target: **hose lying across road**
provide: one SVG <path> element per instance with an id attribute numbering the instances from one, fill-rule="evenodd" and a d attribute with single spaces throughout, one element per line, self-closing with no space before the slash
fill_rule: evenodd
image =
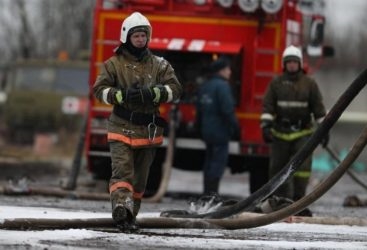
<path id="1" fill-rule="evenodd" d="M 173 227 L 178 228 L 184 227 L 185 228 L 214 228 L 237 229 L 258 227 L 282 220 L 301 211 L 319 198 L 324 194 L 338 181 L 357 158 L 367 144 L 367 127 L 366 127 L 347 156 L 335 170 L 321 183 L 310 193 L 306 196 L 292 204 L 280 210 L 271 213 L 258 216 L 253 216 L 246 218 L 235 217 L 230 219 L 192 219 L 190 220 L 166 218 L 166 221 L 162 218 L 150 218 L 138 220 L 139 225 L 146 227 L 156 226 L 171 228 Z"/>
<path id="2" fill-rule="evenodd" d="M 352 83 L 332 108 L 318 128 L 308 141 L 302 148 L 280 172 L 261 188 L 246 199 L 236 204 L 218 211 L 197 216 L 202 218 L 138 218 L 137 221 L 140 227 L 145 228 L 215 228 L 234 229 L 251 228 L 265 225 L 282 220 L 302 210 L 318 199 L 336 183 L 352 164 L 362 151 L 367 142 L 367 129 L 366 127 L 346 157 L 336 169 L 321 183 L 309 194 L 296 202 L 280 210 L 267 214 L 245 218 L 237 217 L 227 218 L 250 209 L 269 196 L 297 170 L 305 159 L 310 155 L 339 118 L 349 104 L 367 83 L 367 70 L 364 70 Z M 0 228 L 60 228 L 61 224 L 67 227 L 81 227 L 79 228 L 93 227 L 114 226 L 112 219 L 85 219 L 81 220 L 35 219 L 6 219 L 0 222 Z"/>
<path id="3" fill-rule="evenodd" d="M 244 211 L 251 211 L 258 204 L 269 196 L 295 172 L 299 169 L 304 161 L 315 149 L 319 145 L 323 138 L 340 117 L 344 111 L 351 102 L 363 88 L 367 83 L 367 69 L 365 69 L 351 84 L 347 89 L 340 97 L 328 113 L 323 121 L 304 146 L 300 149 L 283 169 L 258 190 L 246 199 L 226 208 L 213 212 L 204 214 L 192 215 L 193 214 L 185 215 L 180 215 L 180 217 L 189 218 L 225 218 Z M 175 215 L 171 217 L 179 217 Z"/>
<path id="4" fill-rule="evenodd" d="M 278 221 L 282 220 L 304 209 L 323 195 L 340 179 L 360 154 L 367 143 L 367 126 L 351 150 L 346 157 L 336 169 L 321 183 L 310 193 L 306 196 L 292 204 L 280 210 L 268 214 L 260 215 L 255 214 L 250 216 L 240 215 L 225 219 L 204 219 L 182 218 L 138 218 L 137 221 L 141 228 L 189 228 L 222 229 L 235 229 L 252 228 L 266 225 Z M 116 226 L 111 218 L 89 219 L 40 219 L 20 218 L 18 219 L 5 219 L 0 222 L 0 228 L 5 229 L 49 229 L 72 228 L 91 228 L 112 227 Z M 353 225 L 367 226 L 367 219 L 358 219 L 353 218 Z M 308 221 L 299 217 L 294 217 L 292 222 L 306 222 Z M 324 217 L 324 223 L 331 224 L 336 224 L 335 221 L 327 223 Z M 318 223 L 317 218 L 310 223 Z M 340 218 L 337 223 L 344 223 Z"/>

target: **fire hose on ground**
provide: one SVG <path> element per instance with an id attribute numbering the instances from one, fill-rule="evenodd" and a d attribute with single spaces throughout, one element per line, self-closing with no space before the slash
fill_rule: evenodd
<path id="1" fill-rule="evenodd" d="M 363 88 L 367 83 L 367 69 L 365 69 L 350 85 L 333 106 L 317 129 L 312 135 L 305 145 L 299 150 L 283 169 L 258 190 L 246 199 L 226 208 L 217 211 L 204 214 L 190 215 L 181 215 L 180 217 L 191 218 L 210 218 L 214 219 L 225 218 L 241 212 L 253 210 L 254 207 L 269 196 L 295 172 L 299 169 L 304 161 L 315 149 L 319 145 L 323 138 L 337 121 L 347 107 Z M 174 215 L 174 217 L 179 217 L 179 215 Z"/>
<path id="2" fill-rule="evenodd" d="M 367 144 L 367 126 L 347 156 L 335 170 L 330 175 L 330 176 L 321 183 L 310 193 L 306 196 L 292 204 L 280 210 L 267 214 L 250 214 L 242 213 L 231 218 L 221 219 L 204 219 L 182 218 L 138 218 L 137 221 L 141 228 L 183 228 L 218 229 L 228 229 L 232 230 L 237 229 L 252 228 L 262 226 L 283 220 L 303 209 L 308 206 L 319 198 L 331 188 L 343 175 L 357 158 Z M 18 219 L 5 219 L 0 222 L 0 228 L 7 229 L 53 229 L 76 228 L 95 228 L 114 227 L 115 223 L 111 218 L 91 219 L 40 219 L 20 218 Z M 327 218 L 311 219 L 299 217 L 295 217 L 288 222 L 303 222 L 331 224 L 342 223 L 346 223 L 347 219 L 340 218 L 332 221 L 327 221 Z M 367 226 L 367 219 L 354 219 L 352 218 L 348 221 L 354 225 Z"/>
<path id="3" fill-rule="evenodd" d="M 280 172 L 261 188 L 246 199 L 226 208 L 215 212 L 184 218 L 167 218 L 163 217 L 155 218 L 138 218 L 137 221 L 141 228 L 213 228 L 234 229 L 251 228 L 265 225 L 282 220 L 304 209 L 319 198 L 335 184 L 347 170 L 360 154 L 367 143 L 367 127 L 362 133 L 346 157 L 334 171 L 308 195 L 288 206 L 280 210 L 267 214 L 256 216 L 251 216 L 244 218 L 235 215 L 249 210 L 265 199 L 270 195 L 293 174 L 302 163 L 314 150 L 336 122 L 349 104 L 367 83 L 367 70 L 364 70 L 351 84 L 328 113 L 323 121 L 315 132 L 308 141 L 302 148 Z M 15 219 L 3 220 L 0 224 L 0 228 L 38 228 L 42 227 L 53 228 L 65 224 L 67 228 L 76 227 L 91 227 L 114 226 L 112 219 L 69 220 Z"/>

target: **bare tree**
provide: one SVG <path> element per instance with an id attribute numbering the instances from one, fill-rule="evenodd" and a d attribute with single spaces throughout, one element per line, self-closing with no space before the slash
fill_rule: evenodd
<path id="1" fill-rule="evenodd" d="M 2 28 L 1 39 L 6 42 L 2 44 L 1 48 L 1 53 L 3 58 L 8 58 L 21 57 L 26 58 L 30 57 L 31 50 L 32 36 L 32 32 L 28 24 L 28 12 L 26 11 L 25 4 L 24 0 L 17 0 L 11 1 L 2 1 L 0 7 L 3 11 L 2 15 L 0 15 L 0 23 Z"/>
<path id="2" fill-rule="evenodd" d="M 77 55 L 80 50 L 88 50 L 91 38 L 93 6 L 96 0 L 64 0 L 60 1 L 40 0 L 2 0 L 0 3 L 0 8 L 4 14 L 0 16 L 0 24 L 2 28 L 2 33 L 0 30 L 0 37 L 5 43 L 0 46 L 0 54 L 3 59 L 27 58 L 31 57 L 42 58 L 53 58 L 57 56 L 60 51 L 65 51 L 70 55 Z"/>
<path id="3" fill-rule="evenodd" d="M 358 1 L 345 1 L 343 10 L 336 10 L 332 0 L 328 0 L 327 5 L 329 8 L 327 19 L 327 30 L 325 37 L 328 44 L 333 46 L 335 50 L 335 55 L 333 59 L 328 61 L 328 68 L 344 68 L 342 69 L 350 68 L 359 70 L 366 65 L 367 59 L 362 55 L 365 55 L 367 51 L 365 44 L 367 37 L 367 33 L 364 27 L 367 22 L 367 18 L 364 14 L 363 10 L 367 9 L 367 2 L 362 0 Z M 336 15 L 335 11 L 340 14 L 337 17 L 341 15 L 344 19 L 339 20 L 335 17 Z M 350 20 L 347 22 L 341 20 L 343 20 Z"/>
<path id="4" fill-rule="evenodd" d="M 20 29 L 18 34 L 19 40 L 19 49 L 20 51 L 19 56 L 26 59 L 31 57 L 32 49 L 32 45 L 34 45 L 35 41 L 32 30 L 31 31 L 30 26 L 29 24 L 30 20 L 28 12 L 26 11 L 25 4 L 24 0 L 15 0 L 14 2 L 16 14 L 18 14 L 18 17 L 20 21 Z"/>
<path id="5" fill-rule="evenodd" d="M 41 32 L 43 32 L 43 40 L 41 49 L 47 48 L 47 56 L 56 56 L 59 51 L 66 51 L 71 55 L 77 55 L 79 50 L 87 50 L 89 47 L 91 37 L 92 17 L 94 2 L 94 0 L 80 1 L 76 0 L 60 1 L 41 0 L 40 7 L 41 16 L 43 20 Z M 40 51 L 41 55 L 45 51 Z"/>

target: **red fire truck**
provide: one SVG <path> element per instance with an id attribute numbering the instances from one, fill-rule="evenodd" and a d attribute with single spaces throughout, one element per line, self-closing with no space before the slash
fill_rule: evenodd
<path id="1" fill-rule="evenodd" d="M 204 154 L 204 144 L 198 137 L 195 127 L 195 102 L 197 86 L 202 82 L 204 69 L 216 56 L 225 55 L 232 59 L 232 73 L 231 84 L 237 104 L 236 113 L 241 125 L 241 137 L 239 141 L 230 141 L 230 156 L 228 164 L 232 173 L 250 172 L 250 191 L 254 192 L 267 181 L 268 155 L 268 146 L 263 142 L 259 123 L 263 95 L 269 81 L 282 70 L 281 61 L 282 52 L 286 46 L 292 44 L 304 48 L 306 60 L 311 71 L 311 62 L 316 63 L 331 51 L 323 43 L 324 16 L 322 14 L 323 1 L 278 0 L 97 0 L 94 16 L 94 28 L 92 46 L 90 85 L 93 85 L 102 63 L 113 54 L 113 49 L 119 45 L 119 37 L 122 21 L 134 11 L 139 11 L 148 18 L 152 26 L 152 39 L 148 46 L 154 53 L 167 59 L 173 66 L 184 89 L 184 93 L 178 106 L 175 148 L 173 166 L 180 169 L 191 170 L 201 170 Z M 89 125 L 86 138 L 87 142 L 87 156 L 88 166 L 96 178 L 108 178 L 110 174 L 110 158 L 106 136 L 106 120 L 112 108 L 99 102 L 91 95 L 89 114 Z M 160 183 L 161 166 L 165 156 L 167 144 L 165 143 L 158 150 L 149 178 L 147 194 L 154 192 Z M 167 104 L 160 108 L 162 116 L 167 118 L 171 106 Z"/>

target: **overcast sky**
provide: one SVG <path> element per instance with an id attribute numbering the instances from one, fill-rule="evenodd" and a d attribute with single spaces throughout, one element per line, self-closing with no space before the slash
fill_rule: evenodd
<path id="1" fill-rule="evenodd" d="M 339 29 L 344 30 L 352 26 L 355 28 L 364 29 L 364 25 L 355 20 L 361 20 L 366 11 L 367 1 L 365 0 L 325 0 L 326 6 L 325 14 L 327 15 L 327 24 L 333 31 L 336 28 L 341 28 Z"/>

